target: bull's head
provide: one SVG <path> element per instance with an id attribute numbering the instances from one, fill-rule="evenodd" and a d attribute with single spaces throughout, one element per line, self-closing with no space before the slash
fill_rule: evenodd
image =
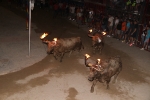
<path id="1" fill-rule="evenodd" d="M 57 44 L 53 41 L 43 40 L 43 43 L 46 43 L 48 47 L 47 48 L 47 53 L 49 54 L 53 53 L 53 50 L 56 45 Z"/>
<path id="2" fill-rule="evenodd" d="M 89 81 L 93 81 L 96 76 L 97 78 L 97 74 L 101 72 L 102 70 L 100 63 L 100 59 L 97 59 L 96 64 L 93 64 L 87 61 L 90 56 L 87 54 L 85 54 L 85 64 L 87 68 L 88 66 L 90 70 L 90 74 L 88 78 Z"/>
<path id="3" fill-rule="evenodd" d="M 95 45 L 102 42 L 102 36 L 98 33 L 97 33 L 93 35 L 92 33 L 88 33 L 88 36 L 92 38 L 92 46 L 96 46 Z"/>

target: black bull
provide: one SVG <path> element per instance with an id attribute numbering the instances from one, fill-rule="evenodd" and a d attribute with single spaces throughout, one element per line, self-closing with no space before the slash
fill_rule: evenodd
<path id="1" fill-rule="evenodd" d="M 83 48 L 84 48 L 80 37 L 73 37 L 71 38 L 67 38 L 59 39 L 55 42 L 56 41 L 51 41 L 45 40 L 47 41 L 44 40 L 42 41 L 48 45 L 47 52 L 49 54 L 53 53 L 54 56 L 57 61 L 57 59 L 58 55 L 60 58 L 60 62 L 62 62 L 63 57 L 66 52 L 70 52 L 69 57 L 72 52 L 73 51 L 78 50 L 79 51 Z"/>
<path id="2" fill-rule="evenodd" d="M 94 92 L 94 86 L 96 85 L 97 81 L 102 82 L 102 83 L 106 82 L 107 86 L 107 89 L 109 89 L 109 82 L 111 81 L 111 77 L 114 76 L 114 81 L 112 82 L 115 82 L 118 75 L 121 71 L 122 69 L 122 62 L 120 57 L 118 56 L 114 56 L 116 57 L 112 57 L 104 61 L 103 62 L 102 60 L 100 64 L 92 64 L 87 62 L 88 58 L 85 58 L 85 65 L 90 68 L 90 74 L 88 78 L 89 81 L 93 81 L 93 83 L 91 87 L 91 92 Z"/>

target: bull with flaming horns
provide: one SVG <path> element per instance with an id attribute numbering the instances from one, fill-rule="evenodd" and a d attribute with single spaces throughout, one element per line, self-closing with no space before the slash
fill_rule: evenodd
<path id="1" fill-rule="evenodd" d="M 94 92 L 94 86 L 96 85 L 97 81 L 102 82 L 102 83 L 106 82 L 107 86 L 107 89 L 109 89 L 109 82 L 111 81 L 111 77 L 114 76 L 114 83 L 119 73 L 121 72 L 122 68 L 122 62 L 120 57 L 119 56 L 115 56 L 103 61 L 99 61 L 101 60 L 99 59 L 98 58 L 95 64 L 93 64 L 89 62 L 88 61 L 89 57 L 90 59 L 90 55 L 86 54 L 85 55 L 85 64 L 87 68 L 88 66 L 90 70 L 90 74 L 88 78 L 89 81 L 93 81 L 93 83 L 91 87 L 91 92 Z"/>
<path id="2" fill-rule="evenodd" d="M 92 38 L 92 44 L 93 52 L 94 54 L 97 50 L 100 54 L 102 54 L 102 50 L 104 46 L 104 40 L 103 36 L 106 35 L 106 32 L 99 32 L 93 33 L 92 29 L 90 29 L 88 35 L 88 36 Z"/>
<path id="3" fill-rule="evenodd" d="M 44 40 L 44 37 L 43 39 L 44 35 L 43 37 L 41 36 L 43 38 L 41 38 L 43 42 L 47 44 L 48 48 L 47 49 L 47 53 L 49 54 L 53 54 L 54 57 L 57 61 L 57 57 L 60 57 L 60 61 L 61 63 L 65 53 L 70 52 L 69 55 L 69 57 L 72 52 L 73 51 L 77 50 L 79 51 L 85 47 L 83 45 L 80 37 L 76 37 L 66 38 L 60 39 L 54 38 L 53 41 Z"/>

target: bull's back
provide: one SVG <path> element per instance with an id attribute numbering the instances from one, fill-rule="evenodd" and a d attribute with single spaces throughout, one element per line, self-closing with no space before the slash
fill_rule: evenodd
<path id="1" fill-rule="evenodd" d="M 61 39 L 57 42 L 59 42 L 59 45 L 60 43 L 62 47 L 66 48 L 70 48 L 75 46 L 76 44 L 81 42 L 81 41 L 80 37 L 73 37 L 71 38 L 67 38 Z"/>
<path id="2" fill-rule="evenodd" d="M 55 51 L 60 52 L 66 52 L 70 51 L 75 50 L 76 46 L 81 43 L 81 41 L 80 37 L 73 37 L 71 38 L 66 38 L 60 39 L 57 41 L 57 45 L 58 45 L 56 49 L 55 47 Z"/>

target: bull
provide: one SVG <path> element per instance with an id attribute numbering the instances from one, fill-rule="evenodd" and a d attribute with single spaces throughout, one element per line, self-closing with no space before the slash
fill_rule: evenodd
<path id="1" fill-rule="evenodd" d="M 97 50 L 100 54 L 102 54 L 102 50 L 104 46 L 104 42 L 103 33 L 97 32 L 93 34 L 90 32 L 89 31 L 88 36 L 92 38 L 92 45 L 93 53 L 96 53 Z"/>
<path id="2" fill-rule="evenodd" d="M 99 62 L 98 61 L 94 64 L 93 64 L 89 62 L 88 63 L 88 58 L 90 58 L 85 56 L 85 63 L 86 67 L 89 67 L 90 69 L 90 74 L 88 78 L 89 81 L 93 81 L 93 83 L 91 87 L 91 90 L 89 91 L 94 92 L 94 86 L 96 85 L 97 81 L 101 82 L 102 83 L 106 83 L 107 87 L 105 88 L 109 89 L 109 84 L 111 80 L 112 77 L 114 77 L 114 78 L 113 82 L 115 83 L 117 77 L 121 71 L 122 69 L 122 62 L 120 57 L 119 56 L 115 56 L 103 61 Z"/>
<path id="3" fill-rule="evenodd" d="M 49 54 L 53 54 L 54 57 L 57 61 L 57 57 L 60 57 L 60 61 L 61 63 L 64 56 L 65 53 L 70 52 L 69 55 L 69 57 L 72 52 L 73 51 L 78 50 L 79 51 L 83 48 L 84 50 L 84 46 L 83 45 L 80 37 L 73 37 L 71 38 L 67 38 L 59 39 L 56 41 L 52 41 L 44 40 L 42 41 L 48 45 L 47 52 Z"/>

